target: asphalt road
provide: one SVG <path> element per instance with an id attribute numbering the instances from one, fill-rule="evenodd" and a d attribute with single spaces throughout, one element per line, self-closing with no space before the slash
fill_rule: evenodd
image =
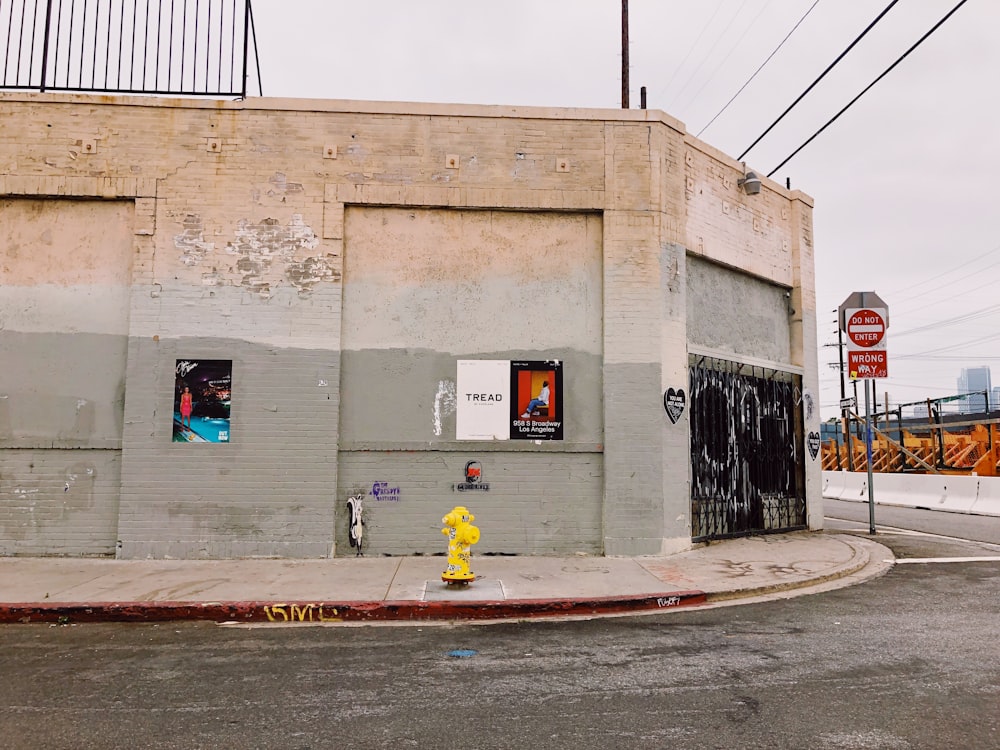
<path id="1" fill-rule="evenodd" d="M 1000 518 L 988 516 L 925 510 L 876 504 L 874 511 L 877 533 L 879 526 L 894 528 L 900 528 L 1000 545 Z M 869 507 L 867 503 L 824 499 L 824 513 L 828 520 L 825 527 L 837 529 L 843 528 L 858 529 L 857 523 L 853 525 L 840 524 L 837 520 L 848 519 L 863 524 L 863 529 L 867 531 L 869 527 Z"/>
<path id="2" fill-rule="evenodd" d="M 408 748 L 678 748 L 863 750 L 1000 748 L 1000 561 L 919 563 L 921 559 L 1000 555 L 995 546 L 879 529 L 878 540 L 912 563 L 897 565 L 883 577 L 855 587 L 754 604 L 585 621 L 510 622 L 498 625 L 319 627 L 228 627 L 191 623 L 180 625 L 0 626 L 0 746 L 14 748 Z"/>

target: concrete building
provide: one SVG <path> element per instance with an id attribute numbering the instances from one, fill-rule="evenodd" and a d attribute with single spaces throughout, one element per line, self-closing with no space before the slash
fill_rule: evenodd
<path id="1" fill-rule="evenodd" d="M 758 195 L 744 192 L 742 165 L 686 133 L 683 124 L 660 112 L 285 100 L 214 101 L 2 92 L 0 118 L 0 554 L 116 555 L 123 558 L 316 557 L 351 554 L 347 499 L 363 499 L 365 555 L 444 552 L 439 519 L 456 504 L 469 505 L 484 533 L 476 553 L 642 555 L 684 549 L 697 539 L 822 524 L 811 198 L 765 179 Z"/>
<path id="2" fill-rule="evenodd" d="M 959 394 L 972 394 L 967 398 L 962 400 L 960 409 L 964 413 L 983 413 L 988 411 L 987 399 L 992 390 L 991 373 L 989 366 L 980 366 L 969 368 L 962 368 L 957 383 L 957 390 Z"/>

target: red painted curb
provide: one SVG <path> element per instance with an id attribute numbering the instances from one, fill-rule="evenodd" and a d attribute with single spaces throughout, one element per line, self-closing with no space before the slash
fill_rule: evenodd
<path id="1" fill-rule="evenodd" d="M 594 615 L 661 610 L 706 603 L 706 592 L 693 590 L 632 597 L 615 596 L 580 599 L 532 599 L 467 602 L 461 601 L 281 602 L 220 602 L 201 603 L 171 602 L 0 604 L 0 623 L 61 623 L 201 621 L 228 622 L 311 623 L 441 620 L 479 620 L 574 615 Z"/>

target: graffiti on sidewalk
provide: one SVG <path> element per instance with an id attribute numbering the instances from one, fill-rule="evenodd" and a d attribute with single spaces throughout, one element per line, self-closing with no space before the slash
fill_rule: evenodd
<path id="1" fill-rule="evenodd" d="M 328 607 L 323 603 L 292 604 L 276 603 L 262 607 L 269 622 L 340 622 L 344 619 L 338 616 L 338 609 L 334 607 Z"/>

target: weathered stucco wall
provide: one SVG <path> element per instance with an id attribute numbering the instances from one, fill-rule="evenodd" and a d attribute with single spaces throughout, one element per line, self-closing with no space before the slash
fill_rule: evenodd
<path id="1" fill-rule="evenodd" d="M 37 554 L 56 549 L 68 554 L 109 554 L 114 551 L 118 503 L 129 301 L 133 248 L 133 203 L 129 201 L 0 199 L 0 364 L 0 507 L 0 554 Z"/>
<path id="2" fill-rule="evenodd" d="M 740 275 L 696 256 L 687 259 L 687 312 L 689 345 L 713 349 L 737 361 L 747 358 L 791 365 L 790 314 L 792 310 L 790 289 L 747 275 Z"/>
<path id="3" fill-rule="evenodd" d="M 454 392 L 457 359 L 561 359 L 565 361 L 566 433 L 562 444 L 587 444 L 593 451 L 602 439 L 602 227 L 598 214 L 573 213 L 366 208 L 347 210 L 342 335 L 342 387 L 346 397 L 341 406 L 341 443 L 409 448 L 414 444 L 455 442 L 454 403 L 434 412 L 438 391 Z"/>
<path id="4" fill-rule="evenodd" d="M 690 545 L 688 419 L 666 420 L 663 393 L 686 387 L 688 347 L 700 345 L 741 356 L 765 350 L 815 389 L 815 309 L 809 199 L 767 181 L 760 196 L 745 196 L 736 186 L 740 165 L 683 133 L 683 126 L 661 113 L 268 100 L 221 102 L 0 93 L 0 227 L 5 275 L 0 291 L 0 354 L 12 362 L 0 380 L 0 531 L 8 541 L 0 553 L 117 554 L 123 557 L 318 556 L 347 553 L 345 500 L 364 490 L 370 512 L 369 554 L 427 552 L 439 543 L 438 520 L 453 503 L 472 503 L 484 530 L 483 549 L 499 552 L 648 554 Z M 457 360 L 557 358 L 565 365 L 565 436 L 561 441 L 480 443 L 456 440 L 452 395 Z M 224 360 L 232 363 L 228 443 L 173 443 L 177 360 Z M 473 458 L 481 462 L 492 491 L 469 498 L 450 489 Z M 77 476 L 84 448 L 94 474 L 87 507 L 55 478 Z M 27 238 L 39 249 L 27 266 L 17 250 Z M 810 520 L 821 524 L 816 479 Z M 72 361 L 62 368 L 51 352 L 66 352 Z M 376 485 L 399 492 L 376 498 Z M 31 477 L 44 464 L 45 481 Z"/>
<path id="5" fill-rule="evenodd" d="M 387 553 L 440 552 L 442 504 L 470 502 L 485 530 L 479 550 L 514 553 L 595 552 L 601 550 L 602 453 L 602 226 L 598 214 L 371 207 L 356 207 L 345 212 L 344 281 L 339 471 L 341 485 L 348 494 L 364 493 L 369 499 L 369 542 Z M 470 359 L 517 360 L 558 359 L 564 363 L 563 397 L 565 420 L 563 439 L 540 455 L 540 445 L 507 441 L 495 446 L 456 441 L 456 361 Z M 467 501 L 455 495 L 451 487 L 464 479 L 464 464 L 471 459 L 478 461 L 492 490 Z M 399 492 L 380 497 L 371 490 L 378 483 Z M 545 498 L 539 526 L 530 519 Z M 344 523 L 339 548 L 348 549 Z"/>
<path id="6" fill-rule="evenodd" d="M 121 416 L 133 246 L 131 201 L 105 201 L 0 199 L 0 267 L 3 273 L 0 288 L 0 361 L 4 362 L 0 372 L 0 438 L 6 447 L 41 448 L 120 448 L 122 424 Z"/>

